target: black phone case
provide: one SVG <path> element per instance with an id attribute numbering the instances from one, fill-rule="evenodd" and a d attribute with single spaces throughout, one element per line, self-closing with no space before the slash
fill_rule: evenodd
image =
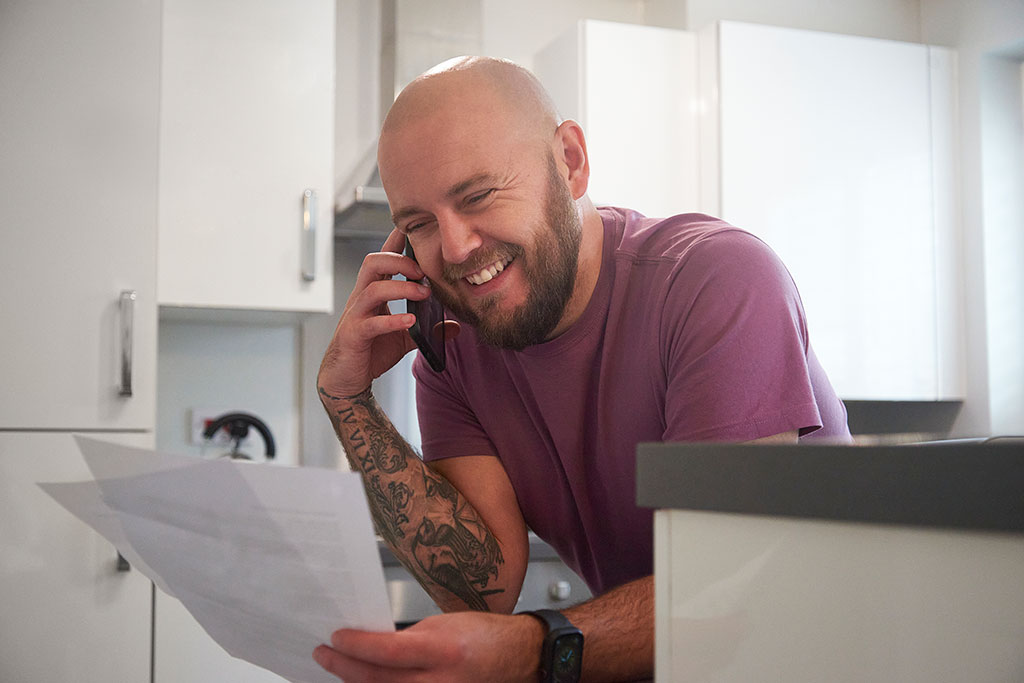
<path id="1" fill-rule="evenodd" d="M 420 351 L 432 369 L 437 372 L 442 372 L 446 366 L 444 350 L 445 345 L 444 326 L 442 325 L 440 333 L 440 349 L 429 337 L 432 328 L 445 319 L 443 308 L 439 302 L 432 296 L 424 301 L 407 300 L 407 311 L 415 315 L 416 320 L 409 332 Z M 404 253 L 415 261 L 415 254 L 407 239 Z M 427 284 L 426 278 L 416 282 Z M 427 329 L 423 329 L 425 322 Z"/>

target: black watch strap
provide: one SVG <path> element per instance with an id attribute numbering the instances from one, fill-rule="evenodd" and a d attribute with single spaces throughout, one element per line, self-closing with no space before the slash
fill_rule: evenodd
<path id="1" fill-rule="evenodd" d="M 549 609 L 534 610 L 521 612 L 521 614 L 528 614 L 537 618 L 544 622 L 547 627 L 548 633 L 560 628 L 575 628 L 571 622 L 565 615 L 558 611 Z"/>
<path id="2" fill-rule="evenodd" d="M 576 683 L 579 679 L 581 669 L 583 650 L 583 635 L 563 613 L 554 610 L 543 609 L 531 611 L 524 611 L 519 614 L 528 614 L 542 621 L 547 626 L 547 632 L 543 642 L 540 661 L 539 680 L 543 683 Z"/>

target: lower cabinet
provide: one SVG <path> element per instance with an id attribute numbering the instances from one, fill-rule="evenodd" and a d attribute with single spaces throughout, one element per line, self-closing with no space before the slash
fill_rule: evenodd
<path id="1" fill-rule="evenodd" d="M 230 655 L 205 632 L 180 601 L 156 589 L 154 605 L 155 612 L 154 625 L 155 640 L 153 683 L 206 683 L 214 681 L 222 683 L 283 683 L 285 679 L 267 670 Z"/>
<path id="2" fill-rule="evenodd" d="M 117 550 L 88 526 L 73 516 L 36 486 L 36 482 L 79 481 L 90 476 L 70 433 L 0 432 L 0 645 L 0 681 L 144 682 L 150 679 L 152 583 L 136 570 L 119 571 Z M 151 434 L 100 435 L 139 446 L 149 442 Z"/>

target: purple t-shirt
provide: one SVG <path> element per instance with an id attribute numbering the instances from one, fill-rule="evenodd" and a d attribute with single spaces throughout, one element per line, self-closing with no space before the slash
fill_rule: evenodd
<path id="1" fill-rule="evenodd" d="M 652 572 L 653 512 L 635 505 L 635 463 L 637 443 L 671 441 L 746 441 L 795 429 L 804 437 L 849 441 L 846 412 L 810 348 L 804 312 L 795 284 L 779 259 L 760 239 L 711 217 L 694 214 L 651 220 L 633 211 L 603 208 L 604 238 L 601 271 L 593 295 L 580 319 L 560 337 L 515 353 L 483 345 L 468 325 L 447 347 L 447 371 L 435 374 L 420 357 L 414 364 L 423 455 L 427 461 L 456 456 L 490 454 L 502 459 L 528 526 L 557 551 L 597 594 Z"/>

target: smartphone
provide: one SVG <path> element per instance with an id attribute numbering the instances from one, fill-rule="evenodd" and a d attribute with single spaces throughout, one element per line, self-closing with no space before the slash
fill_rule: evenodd
<path id="1" fill-rule="evenodd" d="M 432 293 L 429 298 L 421 301 L 407 299 L 407 311 L 415 315 L 416 321 L 410 329 L 410 334 L 429 365 L 435 372 L 442 372 L 445 368 L 445 343 L 444 308 Z M 405 255 L 416 260 L 412 246 L 406 239 Z M 419 283 L 429 286 L 429 282 L 425 276 Z"/>

